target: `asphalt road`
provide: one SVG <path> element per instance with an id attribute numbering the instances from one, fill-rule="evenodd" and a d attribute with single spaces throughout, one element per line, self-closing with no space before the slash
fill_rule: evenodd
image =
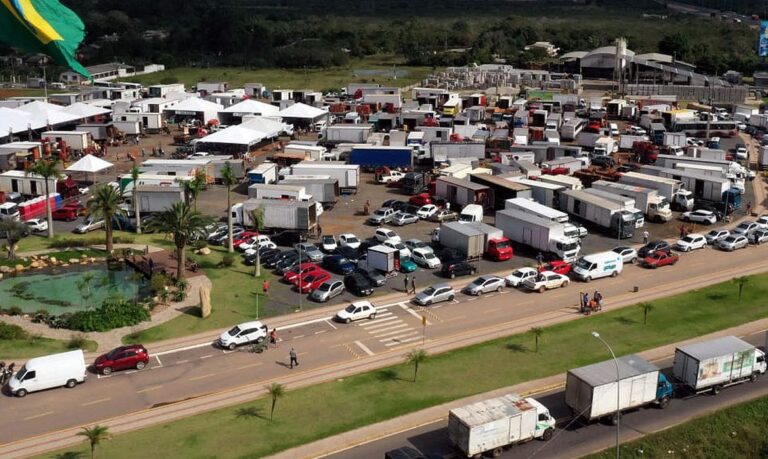
<path id="1" fill-rule="evenodd" d="M 740 275 L 765 270 L 766 245 L 725 254 L 709 248 L 683 256 L 676 266 L 653 271 L 629 265 L 619 277 L 597 280 L 587 285 L 575 283 L 568 287 L 539 294 L 506 289 L 502 292 L 472 298 L 459 293 L 454 302 L 436 305 L 427 309 L 414 306 L 403 297 L 388 304 L 378 304 L 378 318 L 347 325 L 332 322 L 328 314 L 298 323 L 284 317 L 278 326 L 279 348 L 260 354 L 252 354 L 243 348 L 232 351 L 223 351 L 212 346 L 216 333 L 177 349 L 170 349 L 153 355 L 150 365 L 142 371 L 126 371 L 105 377 L 93 375 L 83 384 L 72 390 L 58 389 L 31 394 L 22 399 L 6 396 L 0 407 L 0 445 L 50 432 L 95 422 L 206 395 L 231 391 L 248 386 L 262 387 L 269 381 L 312 376 L 324 371 L 326 378 L 338 373 L 341 364 L 347 373 L 374 368 L 376 364 L 400 361 L 404 349 L 419 345 L 423 338 L 429 344 L 458 347 L 490 337 L 507 335 L 516 327 L 526 327 L 579 317 L 576 306 L 580 289 L 599 289 L 604 293 L 606 304 L 646 300 L 704 286 Z M 293 370 L 286 367 L 289 347 L 296 347 L 301 366 Z M 422 317 L 426 317 L 427 325 L 422 329 Z M 640 294 L 631 292 L 634 286 L 638 287 Z M 466 281 L 456 281 L 457 286 L 465 285 Z"/>
<path id="2" fill-rule="evenodd" d="M 564 391 L 560 389 L 533 396 L 548 408 L 558 421 L 557 430 L 553 439 L 547 442 L 537 440 L 513 447 L 502 454 L 502 458 L 569 458 L 580 457 L 615 445 L 616 427 L 598 423 L 587 424 L 581 421 L 573 421 L 564 399 Z M 621 441 L 626 442 L 686 421 L 713 411 L 768 394 L 768 377 L 764 377 L 753 383 L 746 383 L 728 388 L 716 396 L 706 394 L 674 399 L 666 409 L 647 408 L 626 412 L 621 418 Z M 336 459 L 381 458 L 386 451 L 406 446 L 414 448 L 428 455 L 445 459 L 462 457 L 452 446 L 447 437 L 447 418 L 442 420 L 346 450 L 326 457 Z M 655 362 L 668 376 L 671 372 L 672 356 Z M 765 345 L 765 333 L 760 333 L 744 339 L 756 345 Z"/>

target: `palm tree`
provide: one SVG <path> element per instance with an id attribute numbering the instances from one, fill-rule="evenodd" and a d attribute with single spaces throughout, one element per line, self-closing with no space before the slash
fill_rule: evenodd
<path id="1" fill-rule="evenodd" d="M 106 250 L 111 256 L 113 248 L 113 221 L 115 216 L 119 215 L 124 216 L 126 212 L 118 206 L 122 199 L 122 194 L 114 187 L 107 184 L 99 187 L 92 198 L 88 200 L 87 205 L 88 210 L 93 219 L 102 218 L 104 221 L 104 226 L 106 234 Z"/>
<path id="2" fill-rule="evenodd" d="M 8 255 L 9 260 L 15 260 L 16 256 L 16 247 L 19 241 L 29 234 L 29 228 L 24 223 L 11 219 L 0 220 L 0 236 L 2 236 L 6 239 Z"/>
<path id="3" fill-rule="evenodd" d="M 207 183 L 207 174 L 202 170 L 197 170 L 193 179 L 193 180 L 181 182 L 185 193 L 186 201 L 188 205 L 193 204 L 193 210 L 197 211 L 197 199 L 199 195 L 203 190 Z"/>
<path id="4" fill-rule="evenodd" d="M 108 427 L 99 425 L 96 425 L 92 427 L 83 427 L 81 433 L 79 431 L 77 435 L 83 436 L 87 438 L 90 444 L 91 454 L 91 458 L 93 458 L 96 446 L 100 444 L 103 441 L 109 440 L 111 436 L 108 431 Z"/>
<path id="5" fill-rule="evenodd" d="M 221 171 L 221 175 L 223 183 L 226 187 L 227 191 L 227 205 L 226 209 L 227 213 L 228 237 L 228 252 L 234 252 L 233 243 L 233 222 L 231 208 L 231 190 L 232 186 L 236 185 L 238 181 L 232 168 L 229 162 L 227 161 Z"/>
<path id="6" fill-rule="evenodd" d="M 426 351 L 422 349 L 414 349 L 406 354 L 405 359 L 405 364 L 414 364 L 414 371 L 413 382 L 416 382 L 418 373 L 419 365 L 427 359 L 428 355 Z"/>
<path id="7" fill-rule="evenodd" d="M 133 188 L 133 203 L 136 225 L 136 233 L 141 235 L 140 208 L 140 203 L 139 199 L 137 186 L 139 177 L 141 173 L 140 169 L 136 166 L 133 166 L 130 172 L 132 178 Z"/>
<path id="8" fill-rule="evenodd" d="M 277 400 L 285 395 L 285 388 L 282 384 L 276 383 L 272 383 L 271 385 L 267 386 L 267 390 L 272 400 L 270 416 L 270 420 L 273 420 L 273 416 Z"/>
<path id="9" fill-rule="evenodd" d="M 641 308 L 643 312 L 644 324 L 645 326 L 647 323 L 647 317 L 648 313 L 652 311 L 654 307 L 650 302 L 643 302 L 639 304 L 639 308 Z"/>
<path id="10" fill-rule="evenodd" d="M 249 216 L 251 220 L 253 230 L 260 233 L 263 229 L 264 225 L 264 208 L 260 206 L 260 207 L 249 210 Z M 258 244 L 256 248 L 257 253 L 256 260 L 254 266 L 254 277 L 260 277 L 260 254 Z"/>
<path id="11" fill-rule="evenodd" d="M 151 230 L 170 234 L 173 238 L 176 249 L 177 269 L 177 279 L 183 279 L 184 273 L 186 255 L 186 247 L 188 243 L 198 237 L 202 237 L 204 234 L 205 227 L 211 223 L 211 219 L 191 209 L 187 203 L 181 202 L 173 204 L 170 208 L 158 214 L 158 218 L 150 222 L 148 226 Z"/>
<path id="12" fill-rule="evenodd" d="M 535 352 L 538 352 L 539 348 L 539 341 L 542 336 L 544 331 L 541 327 L 533 327 L 528 331 L 535 336 Z"/>
<path id="13" fill-rule="evenodd" d="M 739 289 L 738 296 L 738 301 L 740 302 L 742 298 L 743 289 L 748 282 L 749 282 L 749 278 L 746 276 L 741 276 L 733 279 L 732 281 L 737 284 Z"/>
<path id="14" fill-rule="evenodd" d="M 43 178 L 45 194 L 46 198 L 45 202 L 48 227 L 48 237 L 53 238 L 54 234 L 52 212 L 49 199 L 48 198 L 50 193 L 49 186 L 50 179 L 58 179 L 61 175 L 58 166 L 58 160 L 40 160 L 33 166 L 25 171 L 26 176 L 35 174 Z"/>

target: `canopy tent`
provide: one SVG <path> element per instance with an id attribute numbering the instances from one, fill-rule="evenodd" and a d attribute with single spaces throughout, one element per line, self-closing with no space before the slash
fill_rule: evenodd
<path id="1" fill-rule="evenodd" d="M 80 116 L 65 112 L 64 107 L 40 101 L 34 101 L 16 108 L 33 116 L 38 122 L 42 122 L 44 127 L 46 125 L 54 126 L 74 122 L 80 120 Z"/>
<path id="2" fill-rule="evenodd" d="M 15 109 L 0 107 L 0 136 L 3 136 L 27 131 L 29 129 L 35 130 L 44 128 L 46 125 L 45 121 L 41 121 L 36 117 L 29 113 Z"/>
<path id="3" fill-rule="evenodd" d="M 65 107 L 61 111 L 80 117 L 82 119 L 103 115 L 111 113 L 111 109 L 102 108 L 94 105 L 77 102 L 73 104 Z"/>
<path id="4" fill-rule="evenodd" d="M 96 183 L 95 177 L 96 173 L 100 172 L 113 167 L 114 165 L 109 162 L 96 157 L 91 154 L 87 154 L 79 160 L 66 168 L 66 171 L 71 172 L 79 172 L 87 174 L 91 172 L 93 179 L 93 183 Z"/>
<path id="5" fill-rule="evenodd" d="M 167 117 L 172 116 L 193 117 L 204 123 L 213 119 L 218 119 L 218 112 L 223 110 L 223 106 L 219 104 L 195 97 L 190 97 L 169 108 L 163 109 Z"/>
<path id="6" fill-rule="evenodd" d="M 277 116 L 281 110 L 277 107 L 266 103 L 251 99 L 246 99 L 227 108 L 221 111 L 221 113 L 242 114 L 251 114 L 263 116 Z"/>
<path id="7" fill-rule="evenodd" d="M 291 135 L 293 131 L 293 126 L 274 119 L 262 117 L 251 117 L 241 124 L 241 126 L 246 128 L 251 129 L 265 133 L 267 137 L 276 137 L 283 133 Z"/>
<path id="8" fill-rule="evenodd" d="M 266 133 L 240 125 L 236 125 L 221 130 L 197 140 L 196 145 L 208 143 L 209 144 L 217 143 L 221 144 L 250 145 L 256 144 L 268 136 Z"/>
<path id="9" fill-rule="evenodd" d="M 279 115 L 284 118 L 309 120 L 313 120 L 328 115 L 327 111 L 301 103 L 296 103 L 280 111 Z"/>

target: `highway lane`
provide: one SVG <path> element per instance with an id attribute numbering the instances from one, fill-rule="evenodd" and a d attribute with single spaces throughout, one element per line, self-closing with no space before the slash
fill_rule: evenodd
<path id="1" fill-rule="evenodd" d="M 556 434 L 550 442 L 534 441 L 513 447 L 502 454 L 503 458 L 569 458 L 580 457 L 615 445 L 616 427 L 599 423 L 585 424 L 581 421 L 572 422 L 569 411 L 564 402 L 564 393 L 561 388 L 533 396 L 549 408 L 558 421 Z M 667 408 L 662 410 L 653 407 L 636 410 L 623 414 L 621 423 L 622 443 L 720 409 L 748 400 L 768 395 L 768 375 L 753 383 L 746 383 L 727 388 L 717 396 L 703 395 L 673 400 Z M 405 446 L 413 447 L 425 454 L 445 459 L 461 457 L 447 440 L 447 418 L 442 420 L 346 450 L 326 457 L 332 459 L 381 458 L 386 451 Z M 668 376 L 671 372 L 672 356 L 655 362 Z M 744 338 L 755 345 L 764 345 L 766 334 L 760 333 Z"/>
<path id="2" fill-rule="evenodd" d="M 30 394 L 24 399 L 6 397 L 0 409 L 0 443 L 7 443 L 54 431 L 96 422 L 172 403 L 252 385 L 262 385 L 318 370 L 326 371 L 326 379 L 340 364 L 360 371 L 376 367 L 370 362 L 390 356 L 400 359 L 405 350 L 420 345 L 424 338 L 428 345 L 438 343 L 457 346 L 494 336 L 512 333 L 514 327 L 528 328 L 548 321 L 577 319 L 578 291 L 600 289 L 606 297 L 606 304 L 635 302 L 700 287 L 750 272 L 764 271 L 767 267 L 760 259 L 766 255 L 765 245 L 730 254 L 710 249 L 684 255 L 676 266 L 652 271 L 629 265 L 618 278 L 601 279 L 588 284 L 572 283 L 569 287 L 540 294 L 508 290 L 476 298 L 458 294 L 455 302 L 421 308 L 404 301 L 380 306 L 377 319 L 347 325 L 332 322 L 329 316 L 277 328 L 281 341 L 278 349 L 270 349 L 262 354 L 253 354 L 242 348 L 235 351 L 224 351 L 210 345 L 217 335 L 213 334 L 207 340 L 154 356 L 148 368 L 139 372 L 122 372 L 105 377 L 91 376 L 86 383 L 71 390 L 60 389 Z M 286 367 L 290 346 L 296 347 L 301 365 L 293 371 Z M 466 278 L 453 284 L 464 285 L 472 280 Z M 427 325 L 422 328 L 422 317 L 426 317 Z M 636 285 L 641 293 L 631 293 Z"/>

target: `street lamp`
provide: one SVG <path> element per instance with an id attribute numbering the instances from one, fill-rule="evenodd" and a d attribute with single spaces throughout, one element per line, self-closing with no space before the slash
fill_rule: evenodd
<path id="1" fill-rule="evenodd" d="M 616 368 L 616 389 L 617 393 L 616 398 L 617 403 L 616 418 L 616 458 L 620 459 L 620 372 L 618 363 L 615 354 L 609 344 L 602 338 L 598 332 L 592 331 L 592 336 L 604 344 L 609 351 L 614 361 Z"/>

